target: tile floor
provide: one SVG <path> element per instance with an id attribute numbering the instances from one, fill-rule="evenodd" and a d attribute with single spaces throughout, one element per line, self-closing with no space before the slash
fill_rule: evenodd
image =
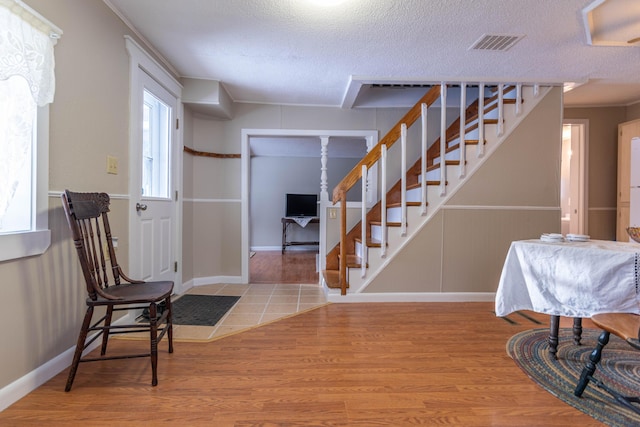
<path id="1" fill-rule="evenodd" d="M 242 296 L 231 310 L 213 327 L 201 326 L 174 325 L 174 340 L 193 340 L 211 340 L 248 329 L 286 317 L 326 304 L 326 300 L 323 292 L 319 285 L 307 284 L 252 284 L 248 285 L 232 284 L 217 284 L 198 286 L 190 289 L 186 294 Z"/>

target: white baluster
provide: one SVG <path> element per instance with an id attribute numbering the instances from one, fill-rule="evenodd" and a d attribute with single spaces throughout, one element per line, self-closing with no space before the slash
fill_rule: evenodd
<path id="1" fill-rule="evenodd" d="M 427 134 L 427 116 L 428 108 L 426 104 L 422 102 L 421 109 L 421 123 L 422 127 L 421 150 L 422 155 L 421 160 L 421 214 L 426 216 L 427 210 L 427 184 L 426 186 L 427 177 L 426 179 L 427 169 L 426 165 L 427 163 L 427 151 L 428 147 Z"/>
<path id="2" fill-rule="evenodd" d="M 361 263 L 361 276 L 363 279 L 366 275 L 366 268 L 368 260 L 368 251 L 366 230 L 367 224 L 366 218 L 367 212 L 367 200 L 366 196 L 367 192 L 367 166 L 363 164 L 361 169 L 362 177 L 362 191 L 361 222 L 361 238 L 362 242 Z"/>
<path id="3" fill-rule="evenodd" d="M 538 97 L 539 95 L 539 84 L 534 84 L 533 89 L 533 95 L 534 97 Z"/>
<path id="4" fill-rule="evenodd" d="M 517 116 L 521 115 L 522 111 L 521 106 L 522 108 L 522 84 L 518 83 L 516 87 L 516 102 L 515 115 Z"/>
<path id="5" fill-rule="evenodd" d="M 459 158 L 460 162 L 459 167 L 459 177 L 462 178 L 466 175 L 466 143 L 465 139 L 466 129 L 466 83 L 461 83 L 460 88 L 460 114 L 459 147 Z"/>
<path id="6" fill-rule="evenodd" d="M 382 185 L 381 197 L 381 257 L 386 258 L 387 234 L 387 147 L 384 143 L 381 147 L 381 187 Z"/>
<path id="7" fill-rule="evenodd" d="M 504 84 L 500 83 L 498 86 L 498 116 L 497 135 L 502 136 L 504 132 L 503 122 L 504 110 Z"/>
<path id="8" fill-rule="evenodd" d="M 446 162 L 445 158 L 446 150 L 446 110 L 447 88 L 446 84 L 443 82 L 441 85 L 441 124 L 440 129 L 441 133 L 440 140 L 440 193 L 442 197 L 446 194 Z"/>
<path id="9" fill-rule="evenodd" d="M 328 184 L 327 171 L 327 165 L 328 149 L 329 137 L 323 136 L 321 139 L 321 190 L 320 197 L 322 201 L 329 201 L 327 188 Z"/>
<path id="10" fill-rule="evenodd" d="M 407 229 L 407 223 L 406 200 L 406 157 L 407 155 L 406 150 L 407 126 L 403 123 L 401 126 L 401 235 L 406 237 Z"/>
<path id="11" fill-rule="evenodd" d="M 484 157 L 484 139 L 485 141 L 484 132 L 485 132 L 484 125 L 484 117 L 485 93 L 485 84 L 480 82 L 479 88 L 478 111 L 478 149 L 477 154 L 478 158 Z"/>

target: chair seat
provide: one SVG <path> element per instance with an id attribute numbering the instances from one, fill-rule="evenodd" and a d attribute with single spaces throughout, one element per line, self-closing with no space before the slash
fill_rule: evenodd
<path id="1" fill-rule="evenodd" d="M 592 316 L 591 319 L 595 325 L 604 330 L 606 330 L 627 341 L 634 339 L 637 343 L 640 326 L 640 315 L 629 313 L 604 313 Z"/>
<path id="2" fill-rule="evenodd" d="M 112 286 L 104 290 L 107 294 L 120 299 L 122 303 L 146 303 L 162 301 L 171 295 L 174 284 L 170 281 L 157 281 L 155 282 L 148 282 L 136 284 L 123 284 L 116 286 Z M 113 300 L 109 300 L 98 296 L 97 301 L 87 301 L 94 305 L 99 305 L 113 303 Z"/>

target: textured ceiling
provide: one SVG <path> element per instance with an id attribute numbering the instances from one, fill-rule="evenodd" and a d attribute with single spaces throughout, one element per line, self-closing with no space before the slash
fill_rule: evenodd
<path id="1" fill-rule="evenodd" d="M 589 46 L 583 10 L 595 3 L 590 0 L 346 0 L 335 7 L 322 7 L 308 0 L 104 0 L 145 38 L 181 77 L 219 80 L 235 102 L 342 106 L 354 81 L 408 81 L 412 82 L 457 81 L 494 81 L 554 83 L 575 82 L 586 83 L 565 94 L 565 106 L 626 105 L 640 100 L 640 46 Z M 507 51 L 472 50 L 471 46 L 485 34 L 525 36 Z M 628 18 L 638 0 L 607 0 L 621 5 Z M 629 20 L 637 26 L 640 18 Z"/>

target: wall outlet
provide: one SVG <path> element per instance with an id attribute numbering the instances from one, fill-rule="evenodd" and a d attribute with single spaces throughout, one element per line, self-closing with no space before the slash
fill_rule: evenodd
<path id="1" fill-rule="evenodd" d="M 113 156 L 111 156 L 107 155 L 107 173 L 117 175 L 118 173 L 118 158 Z"/>
<path id="2" fill-rule="evenodd" d="M 330 208 L 329 211 L 329 218 L 332 219 L 336 219 L 337 217 L 337 208 Z"/>

